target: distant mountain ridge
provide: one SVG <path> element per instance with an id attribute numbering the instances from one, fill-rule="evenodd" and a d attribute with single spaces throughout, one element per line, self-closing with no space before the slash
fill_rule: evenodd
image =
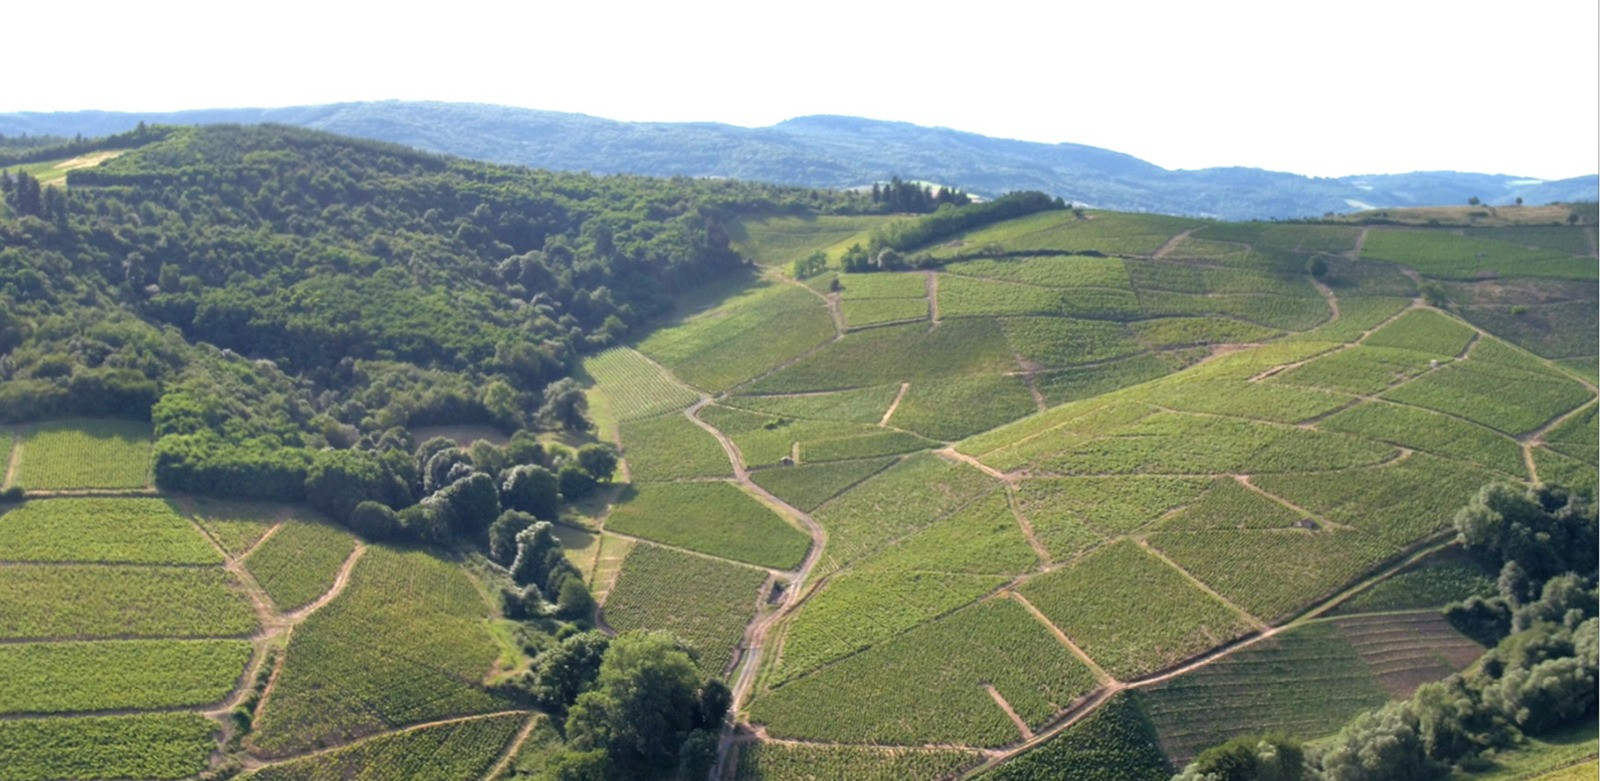
<path id="1" fill-rule="evenodd" d="M 103 135 L 127 130 L 139 122 L 175 124 L 279 123 L 404 144 L 425 150 L 495 162 L 558 170 L 667 176 L 724 177 L 828 188 L 860 186 L 892 176 L 941 182 L 990 197 L 1012 190 L 1036 189 L 1099 208 L 1243 219 L 1295 218 L 1372 208 L 1462 204 L 1474 196 L 1491 205 L 1596 199 L 1600 177 L 1590 175 L 1550 182 L 1524 177 L 1446 171 L 1324 178 L 1245 167 L 1169 170 L 1120 152 L 1072 143 L 1048 144 L 995 138 L 954 130 L 843 116 L 806 116 L 755 129 L 716 123 L 621 122 L 582 115 L 481 104 L 408 101 L 378 101 L 267 109 L 218 109 L 160 113 L 77 112 L 0 114 L 0 134 Z"/>

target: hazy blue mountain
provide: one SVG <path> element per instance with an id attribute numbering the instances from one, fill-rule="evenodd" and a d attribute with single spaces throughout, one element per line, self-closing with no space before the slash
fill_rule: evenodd
<path id="1" fill-rule="evenodd" d="M 1115 151 L 1070 143 L 1046 144 L 994 138 L 948 129 L 840 116 L 807 116 L 756 129 L 713 123 L 629 123 L 581 115 L 478 104 L 388 101 L 270 109 L 226 109 L 146 114 L 98 112 L 0 114 L 0 134 L 102 135 L 125 130 L 139 122 L 183 124 L 275 122 L 406 144 L 430 151 L 549 169 L 617 173 L 727 177 L 820 187 L 851 187 L 895 176 L 947 183 L 987 197 L 1018 189 L 1037 189 L 1095 207 L 1244 219 L 1289 218 L 1375 207 L 1460 204 L 1475 196 L 1490 204 L 1510 203 L 1520 196 L 1529 204 L 1595 199 L 1600 179 L 1592 175 L 1550 182 L 1515 176 L 1444 172 L 1321 178 L 1242 167 L 1172 171 Z"/>

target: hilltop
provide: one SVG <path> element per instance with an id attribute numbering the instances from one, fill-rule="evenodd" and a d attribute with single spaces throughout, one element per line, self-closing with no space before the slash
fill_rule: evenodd
<path id="1" fill-rule="evenodd" d="M 1464 203 L 1475 196 L 1490 204 L 1594 200 L 1599 180 L 1594 175 L 1549 182 L 1515 176 L 1452 172 L 1320 178 L 1249 168 L 1169 170 L 1116 151 L 1070 143 L 1044 144 L 987 137 L 949 129 L 841 116 L 805 116 L 760 129 L 712 123 L 619 122 L 582 115 L 479 104 L 385 101 L 267 109 L 222 109 L 165 113 L 70 112 L 0 114 L 0 134 L 101 135 L 126 131 L 139 122 L 177 124 L 273 122 L 404 144 L 429 151 L 554 170 L 670 176 L 721 177 L 836 189 L 860 186 L 894 177 L 943 182 L 990 198 L 1012 190 L 1037 190 L 1097 208 L 1235 219 L 1302 218 L 1364 209 Z"/>

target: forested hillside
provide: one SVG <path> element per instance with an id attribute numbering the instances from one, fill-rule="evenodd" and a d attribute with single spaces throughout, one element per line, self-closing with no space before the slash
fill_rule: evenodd
<path id="1" fill-rule="evenodd" d="M 583 115 L 491 105 L 416 101 L 381 101 L 264 109 L 221 109 L 163 113 L 72 112 L 0 114 L 0 134 L 102 135 L 124 131 L 141 120 L 174 124 L 274 122 L 399 143 L 434 152 L 561 170 L 669 176 L 724 177 L 818 187 L 862 187 L 894 176 L 944 182 L 991 198 L 1012 190 L 1034 190 L 1098 208 L 1241 219 L 1301 218 L 1368 208 L 1462 204 L 1472 197 L 1494 205 L 1595 199 L 1596 178 L 1592 175 L 1547 182 L 1522 176 L 1444 171 L 1328 178 L 1242 167 L 1172 170 L 1117 151 L 1072 143 L 1047 144 L 988 137 L 957 130 L 843 116 L 805 116 L 758 129 L 708 122 L 623 122 Z"/>

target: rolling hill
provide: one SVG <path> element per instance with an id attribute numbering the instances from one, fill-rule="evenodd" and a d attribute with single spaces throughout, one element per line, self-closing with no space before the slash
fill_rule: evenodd
<path id="1" fill-rule="evenodd" d="M 954 130 L 842 116 L 807 116 L 760 129 L 713 123 L 620 122 L 583 115 L 479 104 L 385 101 L 267 109 L 224 109 L 162 113 L 73 112 L 0 114 L 0 134 L 101 135 L 126 131 L 139 122 L 184 124 L 273 122 L 404 144 L 428 151 L 554 170 L 670 176 L 722 177 L 824 188 L 860 187 L 892 176 L 941 182 L 989 197 L 1016 190 L 1037 190 L 1098 208 L 1236 219 L 1296 218 L 1363 209 L 1464 203 L 1473 196 L 1491 204 L 1509 204 L 1519 197 L 1529 204 L 1596 199 L 1597 176 L 1584 176 L 1550 182 L 1509 175 L 1443 172 L 1321 178 L 1250 168 L 1169 170 L 1116 151 L 1070 143 L 1046 144 L 994 138 Z"/>

